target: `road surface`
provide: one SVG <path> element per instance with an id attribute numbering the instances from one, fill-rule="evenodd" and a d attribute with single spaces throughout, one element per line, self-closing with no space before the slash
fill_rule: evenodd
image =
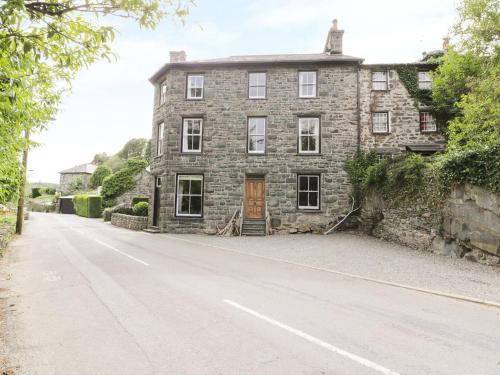
<path id="1" fill-rule="evenodd" d="M 205 245 L 201 235 L 199 241 L 123 230 L 97 220 L 79 218 L 72 215 L 34 214 L 26 227 L 25 235 L 15 240 L 4 262 L 0 279 L 1 297 L 7 297 L 6 353 L 15 374 L 43 375 L 204 374 L 452 374 L 500 375 L 500 308 L 456 300 L 238 253 Z"/>

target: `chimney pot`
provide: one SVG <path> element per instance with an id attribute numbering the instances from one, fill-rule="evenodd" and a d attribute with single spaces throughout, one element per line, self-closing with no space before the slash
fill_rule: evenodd
<path id="1" fill-rule="evenodd" d="M 170 63 L 186 62 L 186 52 L 182 50 L 183 51 L 170 51 Z"/>

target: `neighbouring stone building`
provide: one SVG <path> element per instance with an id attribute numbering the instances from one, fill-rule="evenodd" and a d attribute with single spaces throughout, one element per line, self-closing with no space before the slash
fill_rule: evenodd
<path id="1" fill-rule="evenodd" d="M 89 163 L 85 163 L 87 164 L 78 165 L 60 172 L 60 186 L 59 188 L 61 192 L 66 193 L 71 190 L 71 185 L 76 183 L 77 181 L 81 181 L 81 186 L 80 190 L 85 190 L 89 188 L 90 184 L 90 180 L 91 176 L 98 166 Z"/>
<path id="2" fill-rule="evenodd" d="M 155 87 L 153 124 L 152 199 L 150 225 L 166 232 L 200 232 L 213 233 L 227 221 L 237 209 L 243 207 L 244 225 L 249 233 L 262 233 L 268 215 L 273 228 L 278 232 L 323 231 L 350 207 L 350 185 L 344 167 L 344 161 L 359 149 L 372 149 L 378 152 L 395 154 L 409 150 L 427 153 L 443 148 L 443 140 L 430 113 L 410 95 L 399 79 L 394 65 L 364 65 L 362 58 L 344 55 L 342 49 L 343 32 L 334 20 L 323 53 L 308 54 L 241 56 L 199 61 L 187 61 L 184 51 L 170 52 L 170 61 L 151 77 L 150 81 Z M 434 67 L 426 62 L 417 62 L 419 84 L 423 90 L 430 88 L 428 71 Z"/>

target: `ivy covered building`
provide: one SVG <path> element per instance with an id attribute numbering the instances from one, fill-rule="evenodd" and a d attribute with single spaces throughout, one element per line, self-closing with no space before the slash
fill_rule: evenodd
<path id="1" fill-rule="evenodd" d="M 270 225 L 276 232 L 321 232 L 350 206 L 350 186 L 343 163 L 359 149 L 372 150 L 382 154 L 396 154 L 407 151 L 430 153 L 443 148 L 443 139 L 429 110 L 419 99 L 419 94 L 428 91 L 431 85 L 429 72 L 434 66 L 425 62 L 410 64 L 366 65 L 361 58 L 344 55 L 342 45 L 343 32 L 335 20 L 328 34 L 323 53 L 286 55 L 241 56 L 199 61 L 187 61 L 184 51 L 171 52 L 170 61 L 151 77 L 155 90 L 152 136 L 153 140 L 151 172 L 154 189 L 151 200 L 150 225 L 166 232 L 215 232 L 239 209 L 242 213 L 242 232 L 249 234 L 263 234 Z"/>

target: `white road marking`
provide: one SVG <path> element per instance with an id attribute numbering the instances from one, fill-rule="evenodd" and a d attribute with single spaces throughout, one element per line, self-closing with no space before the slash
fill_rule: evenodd
<path id="1" fill-rule="evenodd" d="M 149 266 L 150 264 L 132 256 L 124 252 L 119 250 L 112 246 L 101 241 L 97 239 L 95 239 L 96 242 L 120 254 L 129 258 L 146 266 Z"/>
<path id="2" fill-rule="evenodd" d="M 399 375 L 399 374 L 371 361 L 337 347 L 299 330 L 259 313 L 255 311 L 225 298 L 224 302 L 238 309 L 278 327 L 283 329 L 319 346 L 332 352 L 348 358 L 366 367 L 386 375 Z"/>

